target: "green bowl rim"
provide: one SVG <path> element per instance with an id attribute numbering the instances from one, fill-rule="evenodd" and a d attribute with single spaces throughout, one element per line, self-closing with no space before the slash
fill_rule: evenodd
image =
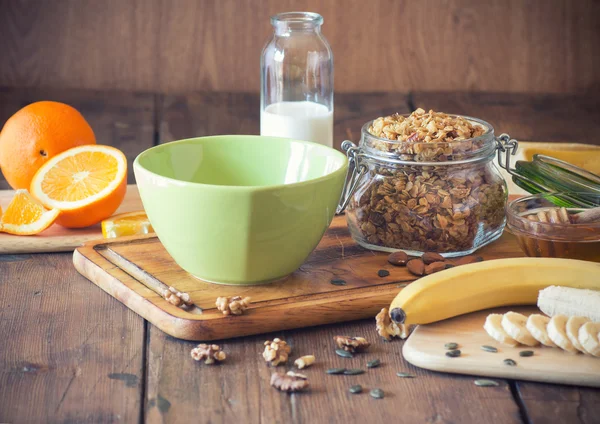
<path id="1" fill-rule="evenodd" d="M 230 135 L 220 135 L 193 137 L 174 141 L 151 147 L 138 154 L 133 163 L 134 173 L 138 170 L 151 175 L 155 177 L 181 185 L 188 185 L 201 187 L 210 189 L 248 191 L 263 191 L 276 189 L 280 189 L 286 187 L 296 187 L 310 184 L 333 178 L 336 174 L 342 173 L 346 176 L 348 165 L 348 159 L 344 154 L 335 149 L 318 143 L 288 138 L 267 136 L 253 135 L 234 134 Z M 230 138 L 233 137 L 246 137 L 290 141 L 306 144 L 313 145 L 330 150 L 343 159 L 342 164 L 339 168 L 334 171 L 320 177 L 298 182 L 287 184 L 280 184 L 261 186 L 244 186 L 208 184 L 181 180 L 161 175 L 142 166 L 139 161 L 141 156 L 155 149 L 165 148 L 165 146 L 193 141 L 194 140 L 210 138 Z"/>

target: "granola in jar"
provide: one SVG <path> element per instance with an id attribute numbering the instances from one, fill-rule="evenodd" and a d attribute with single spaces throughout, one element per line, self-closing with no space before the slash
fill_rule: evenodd
<path id="1" fill-rule="evenodd" d="M 499 237 L 505 225 L 504 209 L 507 198 L 506 184 L 491 161 L 495 153 L 496 144 L 493 129 L 489 124 L 478 119 L 419 109 L 409 115 L 393 115 L 376 119 L 363 127 L 357 159 L 362 171 L 355 190 L 350 197 L 346 213 L 350 231 L 359 244 L 371 249 L 389 251 L 401 249 L 413 254 L 436 252 L 449 256 L 468 254 Z"/>

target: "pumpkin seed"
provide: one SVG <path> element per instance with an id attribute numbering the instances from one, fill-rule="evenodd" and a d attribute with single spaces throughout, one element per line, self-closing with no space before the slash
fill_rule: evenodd
<path id="1" fill-rule="evenodd" d="M 365 373 L 365 370 L 361 369 L 348 369 L 343 372 L 344 375 L 359 375 Z"/>
<path id="2" fill-rule="evenodd" d="M 395 287 L 398 288 L 404 288 L 408 286 L 408 283 L 401 283 L 403 284 L 399 284 Z"/>
<path id="3" fill-rule="evenodd" d="M 483 379 L 478 379 L 480 380 L 475 380 L 474 382 L 476 386 L 485 387 L 492 387 L 499 386 L 499 383 L 495 381 L 491 380 Z"/>
<path id="4" fill-rule="evenodd" d="M 381 399 L 384 397 L 384 393 L 383 390 L 376 388 L 378 389 L 373 389 L 370 391 L 370 395 L 374 398 L 377 399 Z"/>
<path id="5" fill-rule="evenodd" d="M 346 285 L 346 281 L 342 279 L 333 279 L 329 282 L 333 285 L 338 286 L 344 286 Z"/>
<path id="6" fill-rule="evenodd" d="M 454 350 L 458 348 L 458 344 L 453 342 L 449 342 L 451 343 L 447 343 L 443 346 L 448 350 Z"/>
<path id="7" fill-rule="evenodd" d="M 353 354 L 352 353 L 342 349 L 336 349 L 335 352 L 338 356 L 346 358 L 353 358 Z"/>
<path id="8" fill-rule="evenodd" d="M 498 351 L 499 350 L 495 347 L 487 345 L 482 345 L 481 348 L 482 350 L 493 353 L 497 353 Z"/>
<path id="9" fill-rule="evenodd" d="M 363 390 L 362 386 L 360 385 L 354 385 L 350 387 L 349 391 L 353 394 L 358 394 L 362 392 Z"/>
<path id="10" fill-rule="evenodd" d="M 524 357 L 530 357 L 534 355 L 534 352 L 530 350 L 525 350 L 527 351 L 521 351 L 519 352 L 519 356 Z"/>
<path id="11" fill-rule="evenodd" d="M 399 377 L 404 378 L 415 378 L 415 376 L 408 373 L 402 372 L 398 372 L 395 374 Z"/>
<path id="12" fill-rule="evenodd" d="M 342 374 L 347 370 L 344 368 L 329 368 L 331 369 L 327 369 L 326 372 L 328 374 Z"/>
<path id="13" fill-rule="evenodd" d="M 386 277 L 390 275 L 390 272 L 386 270 L 382 269 L 381 268 L 378 272 L 378 276 L 384 278 L 382 277 Z"/>
<path id="14" fill-rule="evenodd" d="M 378 359 L 373 359 L 375 360 L 372 360 L 367 363 L 367 367 L 370 368 L 374 368 L 378 367 L 381 363 L 382 362 Z"/>
<path id="15" fill-rule="evenodd" d="M 446 356 L 454 358 L 457 357 L 461 356 L 461 351 L 457 349 L 453 349 L 455 350 L 450 350 L 446 352 Z"/>
<path id="16" fill-rule="evenodd" d="M 515 361 L 509 358 L 505 359 L 504 359 L 503 363 L 509 366 L 515 366 L 518 364 Z"/>

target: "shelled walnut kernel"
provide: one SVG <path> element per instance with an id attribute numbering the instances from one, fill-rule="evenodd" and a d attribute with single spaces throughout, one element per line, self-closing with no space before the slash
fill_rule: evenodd
<path id="1" fill-rule="evenodd" d="M 218 297 L 215 303 L 218 309 L 225 315 L 241 315 L 248 307 L 251 302 L 251 298 L 249 297 L 242 298 L 241 296 L 235 296 L 230 298 L 226 297 Z"/>
<path id="2" fill-rule="evenodd" d="M 170 303 L 176 306 L 180 306 L 182 305 L 189 306 L 194 305 L 188 293 L 180 292 L 176 289 L 171 286 L 161 292 L 163 298 Z"/>
<path id="3" fill-rule="evenodd" d="M 334 340 L 338 348 L 354 353 L 355 352 L 361 352 L 367 349 L 371 345 L 365 338 L 361 337 L 338 336 L 334 336 Z"/>
<path id="4" fill-rule="evenodd" d="M 208 365 L 214 364 L 216 360 L 216 362 L 220 362 L 226 360 L 226 355 L 219 346 L 214 344 L 210 345 L 206 344 L 199 344 L 196 348 L 191 349 L 191 355 L 194 360 L 199 361 L 204 360 L 204 363 Z"/>
<path id="5" fill-rule="evenodd" d="M 403 339 L 407 338 L 409 333 L 407 327 L 403 324 L 399 325 L 391 320 L 389 313 L 387 308 L 383 308 L 376 316 L 376 326 L 378 334 L 386 340 L 389 341 L 394 337 L 399 337 Z"/>
<path id="6" fill-rule="evenodd" d="M 264 344 L 265 348 L 263 354 L 263 358 L 273 366 L 276 366 L 282 363 L 286 363 L 291 352 L 291 347 L 284 341 L 276 338 L 272 341 L 265 341 Z"/>
<path id="7" fill-rule="evenodd" d="M 271 377 L 270 384 L 277 389 L 281 391 L 290 392 L 295 392 L 305 390 L 309 385 L 308 377 L 302 374 L 296 373 L 289 371 L 287 374 L 273 373 Z"/>
<path id="8" fill-rule="evenodd" d="M 294 365 L 299 369 L 302 369 L 311 366 L 315 361 L 315 356 L 313 355 L 306 355 L 299 358 L 294 361 Z"/>

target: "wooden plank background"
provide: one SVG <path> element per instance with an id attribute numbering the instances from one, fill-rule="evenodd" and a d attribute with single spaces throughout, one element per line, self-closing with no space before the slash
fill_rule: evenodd
<path id="1" fill-rule="evenodd" d="M 100 0 L 0 0 L 0 85 L 66 88 L 118 89 L 169 92 L 208 90 L 257 92 L 259 88 L 259 58 L 261 49 L 271 32 L 269 16 L 280 11 L 309 10 L 321 13 L 325 20 L 323 30 L 335 53 L 336 91 L 341 92 L 435 90 L 579 93 L 600 90 L 600 3 L 594 0 L 420 0 Z"/>

